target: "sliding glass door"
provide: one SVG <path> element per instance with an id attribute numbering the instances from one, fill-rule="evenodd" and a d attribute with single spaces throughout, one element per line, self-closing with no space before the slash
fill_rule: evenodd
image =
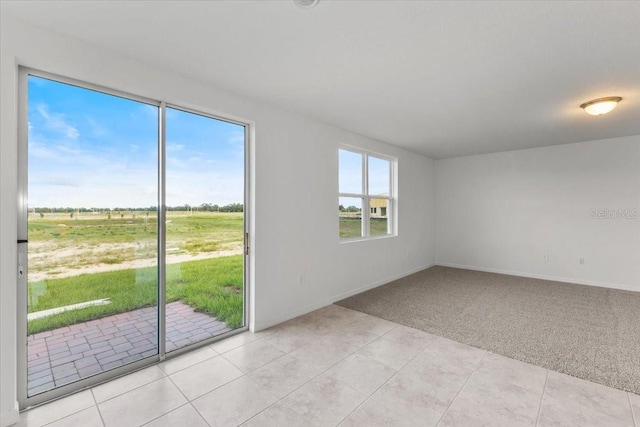
<path id="1" fill-rule="evenodd" d="M 20 199 L 18 255 L 20 335 L 25 345 L 20 347 L 20 405 L 37 403 L 159 360 L 169 352 L 195 346 L 244 327 L 245 231 L 245 125 L 171 107 L 166 104 L 46 74 L 22 70 L 21 93 Z"/>
<path id="2" fill-rule="evenodd" d="M 166 252 L 166 348 L 167 352 L 222 334 L 243 325 L 244 265 L 244 188 L 245 126 L 174 108 L 166 108 Z"/>

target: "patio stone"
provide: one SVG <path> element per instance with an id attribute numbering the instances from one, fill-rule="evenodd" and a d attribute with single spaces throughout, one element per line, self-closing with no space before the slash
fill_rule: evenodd
<path id="1" fill-rule="evenodd" d="M 145 308 L 89 321 L 28 336 L 28 394 L 31 396 L 77 380 L 91 376 L 157 354 L 157 315 L 155 306 Z M 166 305 L 167 319 L 167 335 L 166 350 L 171 351 L 184 346 L 231 331 L 227 325 L 208 315 L 200 312 L 195 312 L 193 308 L 180 302 L 173 302 Z"/>

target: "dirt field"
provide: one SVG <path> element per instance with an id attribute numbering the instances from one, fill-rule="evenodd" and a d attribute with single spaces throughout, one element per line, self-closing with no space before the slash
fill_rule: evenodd
<path id="1" fill-rule="evenodd" d="M 121 245 L 105 244 L 89 249 L 77 247 L 56 250 L 50 252 L 46 251 L 46 244 L 36 243 L 30 245 L 44 250 L 39 254 L 29 255 L 29 282 L 36 282 L 50 279 L 70 277 L 78 275 L 135 268 L 149 267 L 157 264 L 156 257 L 125 260 L 117 264 L 99 263 L 88 262 L 89 259 L 102 258 L 102 254 L 120 250 L 125 251 L 130 251 L 134 245 Z M 172 264 L 190 261 L 242 254 L 243 246 L 241 242 L 234 245 L 229 245 L 229 249 L 212 252 L 192 253 L 167 253 L 167 264 Z M 86 255 L 89 250 L 91 255 Z"/>
<path id="2" fill-rule="evenodd" d="M 46 214 L 42 217 L 36 214 L 29 216 L 28 278 L 31 283 L 49 279 L 69 277 L 84 274 L 153 266 L 157 264 L 157 225 L 155 217 L 138 213 L 125 213 L 108 215 L 85 214 L 72 218 L 66 214 Z M 167 218 L 167 264 L 243 254 L 243 217 L 241 213 L 199 213 L 195 215 L 181 212 L 170 212 Z"/>

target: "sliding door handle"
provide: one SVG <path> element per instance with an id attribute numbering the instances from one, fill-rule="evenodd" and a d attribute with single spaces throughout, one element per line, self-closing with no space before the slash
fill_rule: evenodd
<path id="1" fill-rule="evenodd" d="M 18 239 L 17 244 L 18 242 L 18 262 L 17 271 L 18 279 L 23 279 L 25 275 L 25 264 L 26 252 L 23 246 L 29 242 L 25 239 Z"/>

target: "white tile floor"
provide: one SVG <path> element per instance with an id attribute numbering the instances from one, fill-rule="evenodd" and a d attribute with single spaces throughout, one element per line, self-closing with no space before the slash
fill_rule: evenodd
<path id="1" fill-rule="evenodd" d="M 530 365 L 337 306 L 330 306 L 257 334 L 245 333 L 158 365 L 23 413 L 19 426 L 181 426 L 378 426 L 640 426 L 640 396 L 634 395 Z"/>

